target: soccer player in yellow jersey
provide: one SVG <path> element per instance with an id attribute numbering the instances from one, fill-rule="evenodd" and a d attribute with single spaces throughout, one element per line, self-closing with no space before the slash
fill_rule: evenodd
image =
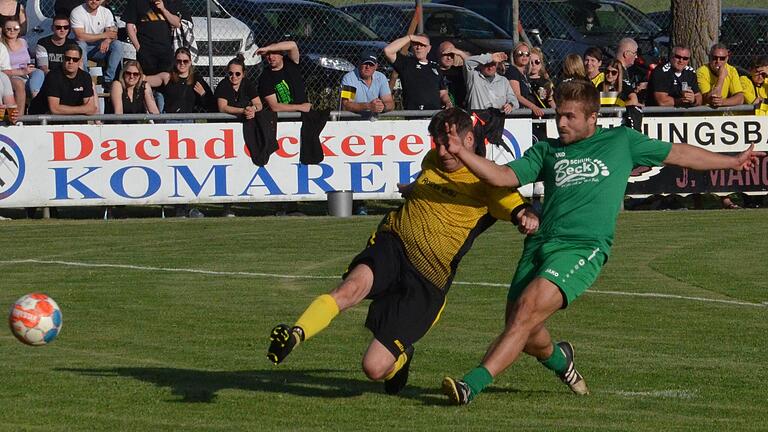
<path id="1" fill-rule="evenodd" d="M 470 248 L 475 238 L 499 219 L 515 222 L 522 233 L 531 234 L 538 229 L 538 218 L 515 189 L 488 186 L 467 170 L 458 159 L 446 151 L 448 139 L 447 125 L 454 126 L 467 149 L 475 148 L 471 117 L 466 112 L 453 108 L 435 114 L 428 128 L 437 148 L 428 152 L 422 163 L 422 171 L 415 182 L 400 188 L 406 200 L 400 208 L 387 214 L 369 240 L 365 249 L 353 259 L 339 286 L 314 300 L 292 327 L 281 323 L 272 330 L 267 357 L 275 364 L 279 364 L 298 344 L 324 330 L 339 313 L 367 299 L 372 300 L 365 323 L 374 335 L 362 360 L 363 372 L 372 380 L 384 380 L 387 394 L 397 394 L 405 387 L 415 344 L 438 320 L 445 304 L 445 298 L 461 259 Z"/>

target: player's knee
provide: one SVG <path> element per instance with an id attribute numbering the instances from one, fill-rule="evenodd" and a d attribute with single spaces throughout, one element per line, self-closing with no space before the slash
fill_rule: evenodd
<path id="1" fill-rule="evenodd" d="M 362 363 L 362 368 L 364 373 L 370 380 L 379 381 L 384 379 L 392 368 L 393 364 L 383 359 L 372 357 L 364 357 Z"/>

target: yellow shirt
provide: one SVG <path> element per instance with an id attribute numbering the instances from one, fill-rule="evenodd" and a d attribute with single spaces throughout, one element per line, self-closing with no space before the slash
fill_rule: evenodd
<path id="1" fill-rule="evenodd" d="M 721 96 L 724 98 L 732 96 L 738 93 L 742 93 L 743 89 L 739 77 L 737 70 L 732 66 L 726 63 L 727 75 L 724 82 Z M 710 93 L 712 89 L 718 80 L 718 76 L 712 72 L 708 65 L 703 65 L 697 69 L 696 73 L 698 85 L 702 94 Z"/>
<path id="2" fill-rule="evenodd" d="M 744 91 L 744 95 L 745 103 L 750 104 L 754 104 L 754 102 L 758 97 L 763 99 L 763 101 L 760 105 L 756 107 L 755 112 L 756 115 L 768 115 L 768 84 L 764 84 L 759 87 L 756 87 L 748 76 L 740 76 L 741 85 Z"/>
<path id="3" fill-rule="evenodd" d="M 436 150 L 431 150 L 422 161 L 422 171 L 405 203 L 397 210 L 390 212 L 384 219 L 378 230 L 392 232 L 401 239 L 408 259 L 419 272 L 440 289 L 448 288 L 461 258 L 469 249 L 474 239 L 498 219 L 510 221 L 513 211 L 525 203 L 522 197 L 515 189 L 489 186 L 481 181 L 465 167 L 453 172 L 446 172 L 441 169 Z"/>
<path id="4" fill-rule="evenodd" d="M 591 81 L 597 88 L 605 79 L 605 76 L 603 72 L 601 72 L 593 78 L 592 77 Z"/>

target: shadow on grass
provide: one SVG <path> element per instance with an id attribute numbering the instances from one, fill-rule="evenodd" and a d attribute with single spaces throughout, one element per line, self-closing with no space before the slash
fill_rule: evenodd
<path id="1" fill-rule="evenodd" d="M 360 396 L 366 393 L 383 394 L 383 383 L 365 380 L 336 377 L 332 375 L 348 371 L 331 369 L 287 370 L 272 369 L 241 371 L 210 371 L 187 369 L 148 367 L 120 367 L 99 369 L 73 368 L 60 368 L 56 370 L 94 377 L 127 377 L 153 384 L 157 387 L 169 387 L 173 395 L 181 397 L 172 402 L 197 403 L 214 403 L 219 390 L 229 389 L 286 394 L 317 398 L 346 398 Z M 448 405 L 447 399 L 442 395 L 439 388 L 423 388 L 409 385 L 397 396 L 420 401 L 426 405 Z M 517 393 L 515 389 L 491 389 L 490 392 Z"/>

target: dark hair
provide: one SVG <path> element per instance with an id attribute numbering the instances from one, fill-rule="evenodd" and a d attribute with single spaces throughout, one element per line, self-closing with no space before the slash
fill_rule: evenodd
<path id="1" fill-rule="evenodd" d="M 600 108 L 600 98 L 598 90 L 590 80 L 575 78 L 563 81 L 555 90 L 554 97 L 556 105 L 558 106 L 567 101 L 582 102 L 586 115 L 598 112 Z"/>
<path id="2" fill-rule="evenodd" d="M 463 136 L 472 130 L 472 120 L 469 114 L 465 111 L 459 108 L 454 107 L 440 111 L 434 115 L 430 121 L 428 128 L 429 133 L 435 141 L 439 141 L 441 138 L 445 138 L 447 135 L 444 124 L 455 125 L 460 136 Z"/>
<path id="3" fill-rule="evenodd" d="M 68 51 L 73 50 L 77 51 L 79 54 L 79 56 L 82 56 L 82 49 L 76 42 L 70 41 L 71 42 L 66 42 L 64 46 L 64 52 Z"/>
<path id="4" fill-rule="evenodd" d="M 63 20 L 65 20 L 69 22 L 69 16 L 64 14 L 57 14 L 53 17 L 52 22 Z"/>
<path id="5" fill-rule="evenodd" d="M 586 57 L 589 56 L 594 58 L 601 62 L 603 61 L 603 53 L 602 51 L 599 47 L 594 46 L 587 48 L 584 53 L 584 58 L 586 61 Z"/>
<path id="6" fill-rule="evenodd" d="M 174 55 L 174 60 L 178 54 L 184 54 L 188 56 L 190 60 L 190 64 L 189 73 L 185 80 L 188 85 L 193 85 L 196 80 L 197 74 L 194 63 L 192 61 L 192 55 L 189 49 L 185 47 L 180 47 L 175 50 Z M 175 83 L 180 81 L 181 79 L 176 68 L 171 71 L 170 77 L 170 81 Z"/>
<path id="7" fill-rule="evenodd" d="M 232 65 L 239 65 L 245 72 L 245 66 L 244 57 L 242 53 L 238 53 L 234 58 L 229 61 L 227 65 L 227 69 Z"/>
<path id="8" fill-rule="evenodd" d="M 606 69 L 605 79 L 603 81 L 600 85 L 600 89 L 606 92 L 611 91 L 611 85 L 608 81 L 608 73 L 607 75 L 608 68 L 612 67 L 618 70 L 618 73 L 616 79 L 616 83 L 613 87 L 615 91 L 621 93 L 623 89 L 623 82 L 625 73 L 625 69 L 622 62 L 617 59 L 612 59 L 609 63 Z"/>
<path id="9" fill-rule="evenodd" d="M 750 65 L 750 69 L 756 69 L 761 67 L 768 66 L 768 56 L 763 56 L 759 57 L 754 57 Z"/>

